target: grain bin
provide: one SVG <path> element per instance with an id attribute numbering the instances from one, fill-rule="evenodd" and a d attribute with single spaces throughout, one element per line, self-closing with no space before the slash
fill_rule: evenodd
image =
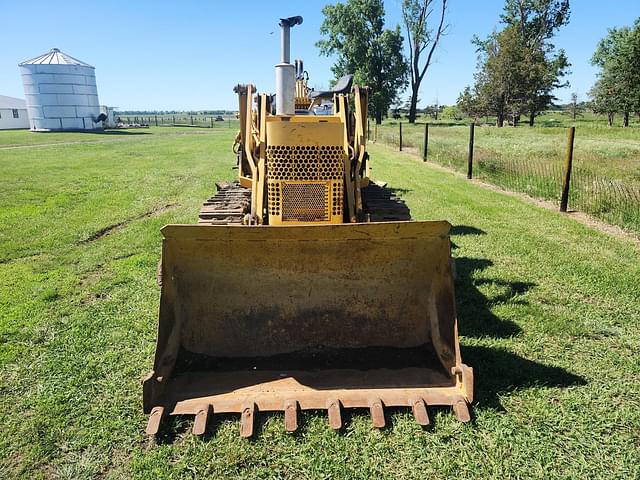
<path id="1" fill-rule="evenodd" d="M 19 64 L 24 88 L 30 127 L 34 131 L 95 130 L 102 129 L 102 122 L 95 121 L 100 112 L 94 67 L 54 48 L 48 52 Z"/>

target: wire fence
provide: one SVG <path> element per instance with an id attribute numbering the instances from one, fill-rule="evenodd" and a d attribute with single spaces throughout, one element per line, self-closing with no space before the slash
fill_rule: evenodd
<path id="1" fill-rule="evenodd" d="M 532 139 L 510 136 L 507 140 L 491 138 L 491 131 L 487 130 L 478 138 L 476 129 L 473 158 L 473 177 L 512 191 L 521 192 L 531 196 L 559 203 L 565 177 L 564 166 L 566 145 L 566 130 L 560 129 L 550 132 L 547 148 L 536 149 L 527 144 Z M 569 196 L 569 209 L 585 212 L 612 224 L 617 225 L 636 233 L 640 233 L 640 181 L 616 178 L 604 175 L 582 159 L 589 153 L 584 149 L 575 153 L 571 173 Z M 455 129 L 430 125 L 429 130 L 427 160 L 460 172 L 468 172 L 468 130 Z M 424 126 L 410 129 L 403 124 L 402 141 L 399 129 L 397 125 L 388 128 L 380 128 L 370 133 L 370 139 L 400 149 L 401 140 L 403 150 L 410 150 L 424 158 Z M 489 145 L 483 144 L 483 140 L 488 140 Z M 607 162 L 606 157 L 599 162 Z"/>
<path id="2" fill-rule="evenodd" d="M 119 118 L 121 123 L 131 125 L 168 126 L 198 127 L 203 128 L 223 128 L 221 127 L 231 128 L 233 123 L 237 124 L 239 122 L 235 118 L 216 115 L 209 116 L 199 115 L 175 114 L 177 115 L 116 115 L 116 118 Z"/>

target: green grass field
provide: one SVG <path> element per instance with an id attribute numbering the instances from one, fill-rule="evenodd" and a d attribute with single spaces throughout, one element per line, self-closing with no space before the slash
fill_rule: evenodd
<path id="1" fill-rule="evenodd" d="M 613 224 L 618 225 L 636 234 L 640 234 L 640 124 L 625 129 L 618 127 L 610 128 L 598 121 L 584 118 L 576 122 L 571 190 L 568 207 L 591 214 Z M 507 189 L 522 192 L 538 198 L 559 202 L 564 176 L 563 172 L 567 141 L 567 127 L 575 124 L 566 118 L 553 121 L 548 115 L 539 120 L 539 126 L 531 128 L 527 126 L 498 128 L 484 125 L 476 127 L 474 147 L 474 176 Z M 429 133 L 428 160 L 466 173 L 469 136 L 469 125 L 450 125 L 441 122 L 430 125 Z M 413 125 L 403 122 L 403 144 L 405 148 L 422 156 L 425 127 L 424 123 Z M 377 137 L 378 142 L 398 147 L 399 141 L 399 121 L 387 121 L 379 127 L 372 126 L 371 139 Z"/>
<path id="2" fill-rule="evenodd" d="M 386 147 L 372 145 L 373 174 L 401 192 L 416 219 L 447 219 L 452 223 L 457 272 L 456 291 L 463 360 L 476 370 L 476 398 L 473 423 L 461 425 L 448 410 L 431 410 L 433 426 L 423 431 L 407 410 L 391 410 L 388 429 L 374 430 L 366 411 L 351 412 L 343 432 L 333 433 L 322 413 L 304 412 L 297 435 L 285 434 L 282 414 L 259 414 L 258 436 L 250 442 L 239 438 L 237 416 L 214 416 L 210 434 L 201 439 L 190 435 L 191 420 L 179 420 L 154 443 L 144 435 L 140 380 L 151 370 L 156 331 L 159 291 L 154 278 L 160 251 L 160 227 L 167 223 L 194 223 L 200 203 L 214 190 L 214 181 L 234 178 L 231 129 L 175 130 L 151 128 L 143 134 L 38 134 L 0 131 L 0 144 L 26 147 L 0 149 L 0 429 L 0 478 L 437 478 L 640 478 L 640 248 L 630 240 L 613 237 L 509 195 L 493 192 Z"/>

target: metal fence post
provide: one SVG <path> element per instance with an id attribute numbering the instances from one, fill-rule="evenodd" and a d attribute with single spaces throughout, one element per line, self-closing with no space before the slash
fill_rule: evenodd
<path id="1" fill-rule="evenodd" d="M 429 124 L 427 121 L 425 124 L 424 140 L 423 155 L 423 161 L 427 162 L 428 156 L 428 146 L 429 128 Z"/>
<path id="2" fill-rule="evenodd" d="M 402 151 L 403 142 L 402 139 L 402 122 L 399 122 L 399 151 Z"/>
<path id="3" fill-rule="evenodd" d="M 470 125 L 469 141 L 468 154 L 468 163 L 467 178 L 472 180 L 473 166 L 473 159 L 474 137 L 474 132 L 475 124 L 473 121 Z"/>
<path id="4" fill-rule="evenodd" d="M 561 198 L 560 207 L 560 212 L 567 212 L 572 167 L 575 127 L 570 127 L 568 133 L 568 140 L 565 160 L 564 169 L 564 180 Z"/>

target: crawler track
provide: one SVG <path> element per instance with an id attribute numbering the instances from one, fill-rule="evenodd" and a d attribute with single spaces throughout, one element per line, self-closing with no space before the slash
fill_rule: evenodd
<path id="1" fill-rule="evenodd" d="M 218 190 L 214 195 L 204 202 L 199 213 L 199 224 L 221 225 L 236 224 L 242 224 L 243 217 L 251 211 L 251 191 L 237 183 L 216 183 Z M 402 221 L 411 220 L 410 211 L 403 200 L 396 195 L 390 188 L 371 183 L 362 190 L 362 195 L 364 214 L 362 221 L 379 222 Z"/>
<path id="2" fill-rule="evenodd" d="M 241 186 L 237 183 L 216 183 L 217 191 L 214 195 L 204 202 L 200 210 L 198 224 L 220 225 L 235 224 L 242 224 L 243 217 L 250 212 L 251 202 L 251 190 Z"/>

